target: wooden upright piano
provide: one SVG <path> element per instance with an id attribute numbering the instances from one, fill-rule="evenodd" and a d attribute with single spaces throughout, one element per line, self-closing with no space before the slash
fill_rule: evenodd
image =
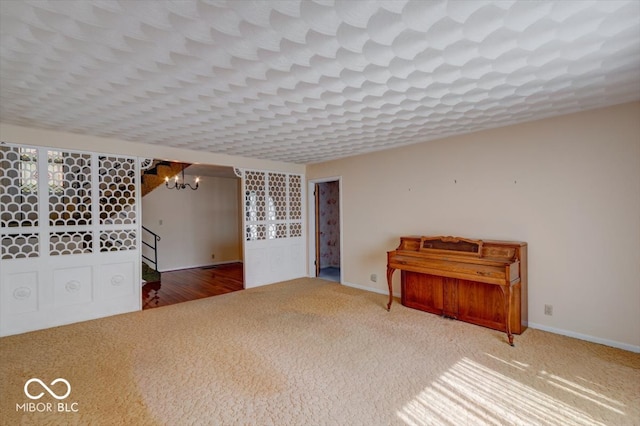
<path id="1" fill-rule="evenodd" d="M 527 244 L 523 242 L 482 240 L 475 240 L 458 237 L 432 236 L 403 236 L 396 250 L 388 251 L 387 278 L 389 290 L 389 301 L 386 310 L 390 310 L 393 298 L 392 279 L 395 269 L 401 270 L 401 303 L 406 306 L 506 332 L 509 344 L 513 346 L 513 334 L 520 334 L 526 329 L 528 321 L 527 304 Z"/>

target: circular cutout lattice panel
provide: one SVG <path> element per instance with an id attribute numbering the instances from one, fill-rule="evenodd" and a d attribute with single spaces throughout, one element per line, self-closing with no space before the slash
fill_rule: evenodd
<path id="1" fill-rule="evenodd" d="M 136 224 L 136 192 L 135 177 L 136 175 L 135 160 L 130 158 L 100 156 L 99 161 L 100 224 Z"/>
<path id="2" fill-rule="evenodd" d="M 49 220 L 51 226 L 64 226 L 91 225 L 91 192 L 92 188 L 91 177 L 91 154 L 53 151 L 48 151 L 49 169 Z"/>
<path id="3" fill-rule="evenodd" d="M 139 160 L 140 170 L 145 170 L 149 169 L 153 166 L 154 160 L 153 158 L 140 158 Z"/>
<path id="4" fill-rule="evenodd" d="M 269 239 L 275 239 L 286 238 L 287 236 L 287 224 L 285 223 L 276 223 L 274 224 L 270 224 L 269 227 Z"/>
<path id="5" fill-rule="evenodd" d="M 266 225 L 258 225 L 252 224 L 254 225 L 246 225 L 246 241 L 253 241 L 262 240 L 266 239 Z"/>
<path id="6" fill-rule="evenodd" d="M 37 234 L 8 234 L 1 237 L 1 259 L 17 259 L 24 258 L 39 257 L 39 239 Z"/>
<path id="7" fill-rule="evenodd" d="M 89 231 L 70 231 L 66 232 L 56 232 L 51 234 L 49 243 L 50 253 L 51 256 L 90 253 L 92 252 L 92 233 Z"/>
<path id="8" fill-rule="evenodd" d="M 137 248 L 136 243 L 136 233 L 131 230 L 115 230 L 111 231 L 100 231 L 100 252 L 134 250 Z"/>
<path id="9" fill-rule="evenodd" d="M 301 237 L 302 235 L 302 223 L 297 222 L 295 223 L 291 223 L 290 226 L 290 237 Z"/>
<path id="10" fill-rule="evenodd" d="M 302 220 L 302 181 L 300 175 L 289 175 L 289 220 Z"/>
<path id="11" fill-rule="evenodd" d="M 264 172 L 252 171 L 247 171 L 245 174 L 245 209 L 246 221 L 262 221 L 266 220 L 266 178 Z"/>
<path id="12" fill-rule="evenodd" d="M 269 195 L 268 199 L 269 213 L 269 220 L 287 220 L 287 188 L 286 175 L 279 173 L 269 173 L 269 183 L 268 187 Z"/>
<path id="13" fill-rule="evenodd" d="M 1 146 L 0 151 L 0 185 L 3 189 L 0 193 L 0 204 L 2 208 L 0 212 L 0 226 L 6 227 L 38 226 L 38 154 L 36 149 L 28 148 Z"/>

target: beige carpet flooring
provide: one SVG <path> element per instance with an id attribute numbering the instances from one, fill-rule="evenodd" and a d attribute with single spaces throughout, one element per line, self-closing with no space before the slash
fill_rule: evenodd
<path id="1" fill-rule="evenodd" d="M 0 416 L 2 425 L 35 424 L 156 425 L 510 425 L 640 425 L 640 355 L 532 329 L 515 338 L 516 347 L 509 346 L 503 333 L 406 308 L 396 302 L 389 313 L 383 308 L 387 297 L 316 279 L 301 279 L 201 300 L 0 339 Z M 27 388 L 32 395 L 44 392 L 42 399 L 31 401 L 24 394 L 24 384 L 31 378 L 39 378 L 58 396 L 67 391 L 64 383 L 50 384 L 55 378 L 64 378 L 72 385 L 68 398 L 58 401 L 37 382 Z M 27 402 L 54 404 L 52 412 L 25 412 L 16 407 Z M 75 411 L 67 413 L 57 411 L 59 401 Z"/>

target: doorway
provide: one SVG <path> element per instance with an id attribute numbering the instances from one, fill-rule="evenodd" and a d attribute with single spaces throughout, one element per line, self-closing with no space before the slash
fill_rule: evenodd
<path id="1" fill-rule="evenodd" d="M 330 178 L 310 181 L 310 191 L 314 196 L 309 198 L 314 207 L 309 209 L 311 218 L 309 222 L 313 224 L 312 241 L 310 252 L 310 271 L 314 271 L 313 276 L 336 282 L 342 282 L 342 268 L 341 207 L 341 178 Z"/>
<path id="2" fill-rule="evenodd" d="M 142 175 L 141 208 L 143 231 L 141 240 L 143 277 L 142 302 L 144 309 L 212 296 L 243 288 L 242 208 L 241 182 L 231 166 L 196 164 L 156 159 Z M 179 190 L 173 189 L 175 175 L 178 183 L 183 183 L 187 186 Z M 168 177 L 170 185 L 165 184 Z"/>

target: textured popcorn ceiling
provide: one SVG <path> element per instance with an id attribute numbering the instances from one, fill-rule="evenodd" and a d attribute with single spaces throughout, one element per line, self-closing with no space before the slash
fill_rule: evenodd
<path id="1" fill-rule="evenodd" d="M 1 122 L 205 151 L 300 163 L 311 163 L 607 105 L 640 99 L 640 1 L 495 1 L 248 1 L 112 0 L 61 1 L 0 0 L 0 118 Z"/>

